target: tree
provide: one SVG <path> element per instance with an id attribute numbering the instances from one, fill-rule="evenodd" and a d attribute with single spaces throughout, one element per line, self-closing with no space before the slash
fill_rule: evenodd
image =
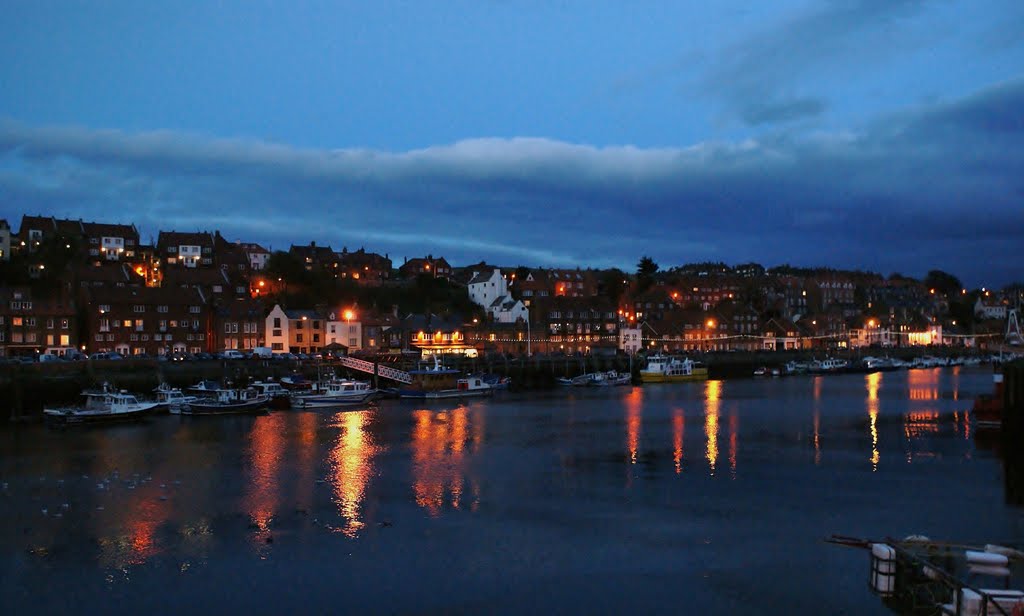
<path id="1" fill-rule="evenodd" d="M 962 288 L 961 281 L 956 277 L 950 274 L 940 270 L 932 270 L 927 273 L 923 283 L 931 289 L 935 289 L 936 293 L 941 293 L 949 297 L 956 296 L 960 294 Z"/>
<path id="2" fill-rule="evenodd" d="M 658 271 L 659 267 L 649 256 L 643 256 L 638 263 L 637 268 L 637 294 L 642 293 L 651 287 L 654 281 L 654 274 Z"/>

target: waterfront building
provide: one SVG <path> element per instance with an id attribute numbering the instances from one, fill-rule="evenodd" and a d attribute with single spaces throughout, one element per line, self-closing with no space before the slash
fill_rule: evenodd
<path id="1" fill-rule="evenodd" d="M 164 288 L 137 286 L 97 286 L 82 288 L 84 329 L 88 336 L 82 341 L 88 353 L 115 351 L 126 356 L 145 354 L 158 355 L 174 352 L 196 353 L 213 350 L 212 322 L 207 299 L 196 287 Z"/>
<path id="2" fill-rule="evenodd" d="M 265 318 L 266 345 L 276 353 L 288 352 L 295 353 L 309 353 L 318 352 L 325 344 L 325 329 L 326 321 L 325 316 L 316 310 L 302 309 L 285 309 L 278 303 Z"/>
<path id="3" fill-rule="evenodd" d="M 211 346 L 216 350 L 235 350 L 250 351 L 259 346 L 265 346 L 266 332 L 265 306 L 262 300 L 254 299 L 244 296 L 216 303 L 212 311 L 214 319 L 212 330 L 214 338 Z"/>
<path id="4" fill-rule="evenodd" d="M 356 352 L 364 350 L 363 339 L 363 326 L 356 311 L 350 308 L 339 308 L 328 314 L 325 332 L 325 345 L 338 344 L 347 348 L 349 352 Z"/>
<path id="5" fill-rule="evenodd" d="M 50 296 L 45 296 L 34 293 L 28 287 L 0 287 L 0 357 L 21 356 L 35 356 L 42 353 L 63 355 L 69 350 L 78 348 L 79 342 L 77 310 L 75 303 L 69 294 L 59 291 Z"/>
<path id="6" fill-rule="evenodd" d="M 466 326 L 461 320 L 443 317 L 433 314 L 412 314 L 402 319 L 399 329 L 402 333 L 403 341 L 402 350 L 417 350 L 424 356 L 435 354 L 477 355 L 477 349 L 466 337 Z"/>

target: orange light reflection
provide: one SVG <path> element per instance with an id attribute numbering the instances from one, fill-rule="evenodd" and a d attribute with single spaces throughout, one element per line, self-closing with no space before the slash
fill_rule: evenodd
<path id="1" fill-rule="evenodd" d="M 706 398 L 705 409 L 706 458 L 709 464 L 710 475 L 714 475 L 719 454 L 718 447 L 718 425 L 720 405 L 721 381 L 715 380 L 706 381 L 705 392 Z"/>
<path id="2" fill-rule="evenodd" d="M 878 429 L 877 425 L 879 409 L 878 391 L 882 376 L 881 372 L 877 372 L 866 375 L 865 380 L 867 388 L 867 408 L 869 416 L 870 426 L 870 432 L 872 444 L 872 449 L 870 460 L 873 472 L 877 470 L 880 459 L 880 453 L 878 447 Z"/>

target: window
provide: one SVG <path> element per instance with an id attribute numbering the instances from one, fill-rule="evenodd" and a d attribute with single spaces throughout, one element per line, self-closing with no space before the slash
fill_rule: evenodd
<path id="1" fill-rule="evenodd" d="M 110 312 L 110 305 L 105 305 L 101 304 L 100 306 L 99 304 L 99 311 L 101 314 L 105 313 Z"/>
<path id="2" fill-rule="evenodd" d="M 314 333 L 313 336 L 313 342 L 315 343 L 319 343 L 320 341 L 320 334 L 316 333 Z"/>
<path id="3" fill-rule="evenodd" d="M 132 320 L 128 319 L 129 320 L 124 320 L 123 325 L 123 326 L 127 328 L 132 326 Z"/>
<path id="4" fill-rule="evenodd" d="M 271 347 L 272 351 L 283 351 L 283 343 L 279 343 L 275 342 L 274 344 L 273 342 Z"/>
<path id="5" fill-rule="evenodd" d="M 36 325 L 36 318 L 34 317 L 26 317 L 25 320 L 25 325 L 31 327 L 37 326 Z"/>
<path id="6" fill-rule="evenodd" d="M 200 306 L 190 306 L 189 308 L 189 312 L 193 314 L 197 314 L 200 313 Z"/>
<path id="7" fill-rule="evenodd" d="M 320 325 L 318 320 L 314 320 L 312 323 L 312 327 L 315 329 L 319 329 L 320 327 Z"/>
<path id="8" fill-rule="evenodd" d="M 12 343 L 19 343 L 23 342 L 23 334 L 20 332 L 13 332 L 12 335 Z"/>
<path id="9" fill-rule="evenodd" d="M 37 334 L 34 332 L 30 332 L 26 334 L 25 341 L 27 343 L 33 343 L 37 342 Z"/>
<path id="10" fill-rule="evenodd" d="M 167 330 L 167 321 L 165 320 L 160 320 L 158 324 L 158 329 L 162 332 Z"/>
<path id="11" fill-rule="evenodd" d="M 133 312 L 138 313 L 142 313 L 145 311 L 145 307 L 142 305 L 133 305 Z"/>
<path id="12" fill-rule="evenodd" d="M 64 329 L 68 329 L 69 327 L 69 320 L 65 318 L 61 320 L 61 328 Z"/>
<path id="13" fill-rule="evenodd" d="M 12 318 L 12 326 L 17 327 L 23 326 L 24 321 L 23 317 L 17 316 L 13 317 Z"/>
<path id="14" fill-rule="evenodd" d="M 136 331 L 142 331 L 143 329 L 144 323 L 142 319 L 139 319 L 135 321 L 135 327 Z"/>
<path id="15" fill-rule="evenodd" d="M 199 320 L 193 320 L 192 323 L 192 327 L 193 329 L 197 329 L 200 327 L 200 323 Z"/>
<path id="16" fill-rule="evenodd" d="M 168 311 L 168 306 L 166 305 L 161 305 L 157 306 L 157 312 L 160 313 L 167 313 Z"/>
<path id="17" fill-rule="evenodd" d="M 299 343 L 303 342 L 303 333 L 302 335 L 301 333 L 296 335 L 296 342 L 300 342 Z"/>
<path id="18" fill-rule="evenodd" d="M 172 320 L 170 321 L 169 322 L 169 327 L 172 328 L 178 327 L 178 321 L 176 320 Z"/>
<path id="19" fill-rule="evenodd" d="M 278 316 L 273 319 L 273 328 L 277 329 L 281 327 L 281 320 Z M 275 335 L 279 335 L 281 334 L 277 334 Z"/>
<path id="20" fill-rule="evenodd" d="M 52 318 L 47 318 L 46 323 L 46 328 L 49 329 L 53 329 L 54 327 L 54 319 Z"/>
<path id="21" fill-rule="evenodd" d="M 95 341 L 99 342 L 103 341 L 104 335 L 99 333 L 94 336 Z"/>
<path id="22" fill-rule="evenodd" d="M 54 343 L 54 337 L 51 333 L 46 336 L 46 344 L 51 347 Z"/>
<path id="23" fill-rule="evenodd" d="M 99 319 L 99 332 L 106 332 L 110 330 L 110 325 L 108 319 Z"/>

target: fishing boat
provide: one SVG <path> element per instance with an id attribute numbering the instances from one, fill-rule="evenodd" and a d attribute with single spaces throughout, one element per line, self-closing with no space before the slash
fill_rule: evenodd
<path id="1" fill-rule="evenodd" d="M 248 387 L 244 388 L 224 388 L 213 390 L 209 397 L 200 398 L 182 406 L 181 415 L 205 415 L 262 413 L 267 411 L 270 401 L 270 397 L 264 394 L 260 394 L 255 388 Z"/>
<path id="2" fill-rule="evenodd" d="M 276 409 L 287 409 L 291 407 L 291 392 L 284 388 L 280 383 L 272 381 L 253 381 L 249 386 L 254 388 L 261 394 L 270 397 L 269 407 Z"/>
<path id="3" fill-rule="evenodd" d="M 316 408 L 366 404 L 378 396 L 379 391 L 371 387 L 368 382 L 344 379 L 335 379 L 319 384 L 309 392 L 292 395 L 292 404 L 297 408 Z"/>
<path id="4" fill-rule="evenodd" d="M 466 397 L 491 395 L 495 389 L 479 376 L 464 376 L 459 370 L 446 368 L 441 365 L 439 358 L 435 355 L 432 362 L 419 369 L 408 371 L 413 381 L 397 391 L 399 398 L 428 399 L 461 398 Z"/>
<path id="5" fill-rule="evenodd" d="M 157 401 L 141 402 L 133 395 L 121 390 L 117 390 L 105 382 L 99 390 L 86 390 L 82 392 L 83 400 L 82 405 L 67 407 L 54 407 L 44 408 L 44 416 L 50 421 L 65 425 L 108 422 L 129 421 L 139 419 L 152 413 L 158 406 Z"/>
<path id="6" fill-rule="evenodd" d="M 631 381 L 631 375 L 627 373 L 621 373 L 614 370 L 604 372 L 596 373 L 592 376 L 590 385 L 599 387 L 620 386 L 630 385 Z"/>
<path id="7" fill-rule="evenodd" d="M 156 397 L 157 407 L 155 407 L 154 412 L 169 412 L 173 414 L 178 414 L 184 404 L 197 400 L 199 396 L 191 395 L 185 395 L 180 388 L 172 387 L 166 383 L 160 383 L 160 385 L 153 391 Z"/>
<path id="8" fill-rule="evenodd" d="M 676 382 L 706 380 L 708 376 L 708 371 L 705 365 L 687 358 L 672 357 L 656 353 L 648 358 L 646 367 L 639 372 L 643 383 L 653 383 Z"/>

